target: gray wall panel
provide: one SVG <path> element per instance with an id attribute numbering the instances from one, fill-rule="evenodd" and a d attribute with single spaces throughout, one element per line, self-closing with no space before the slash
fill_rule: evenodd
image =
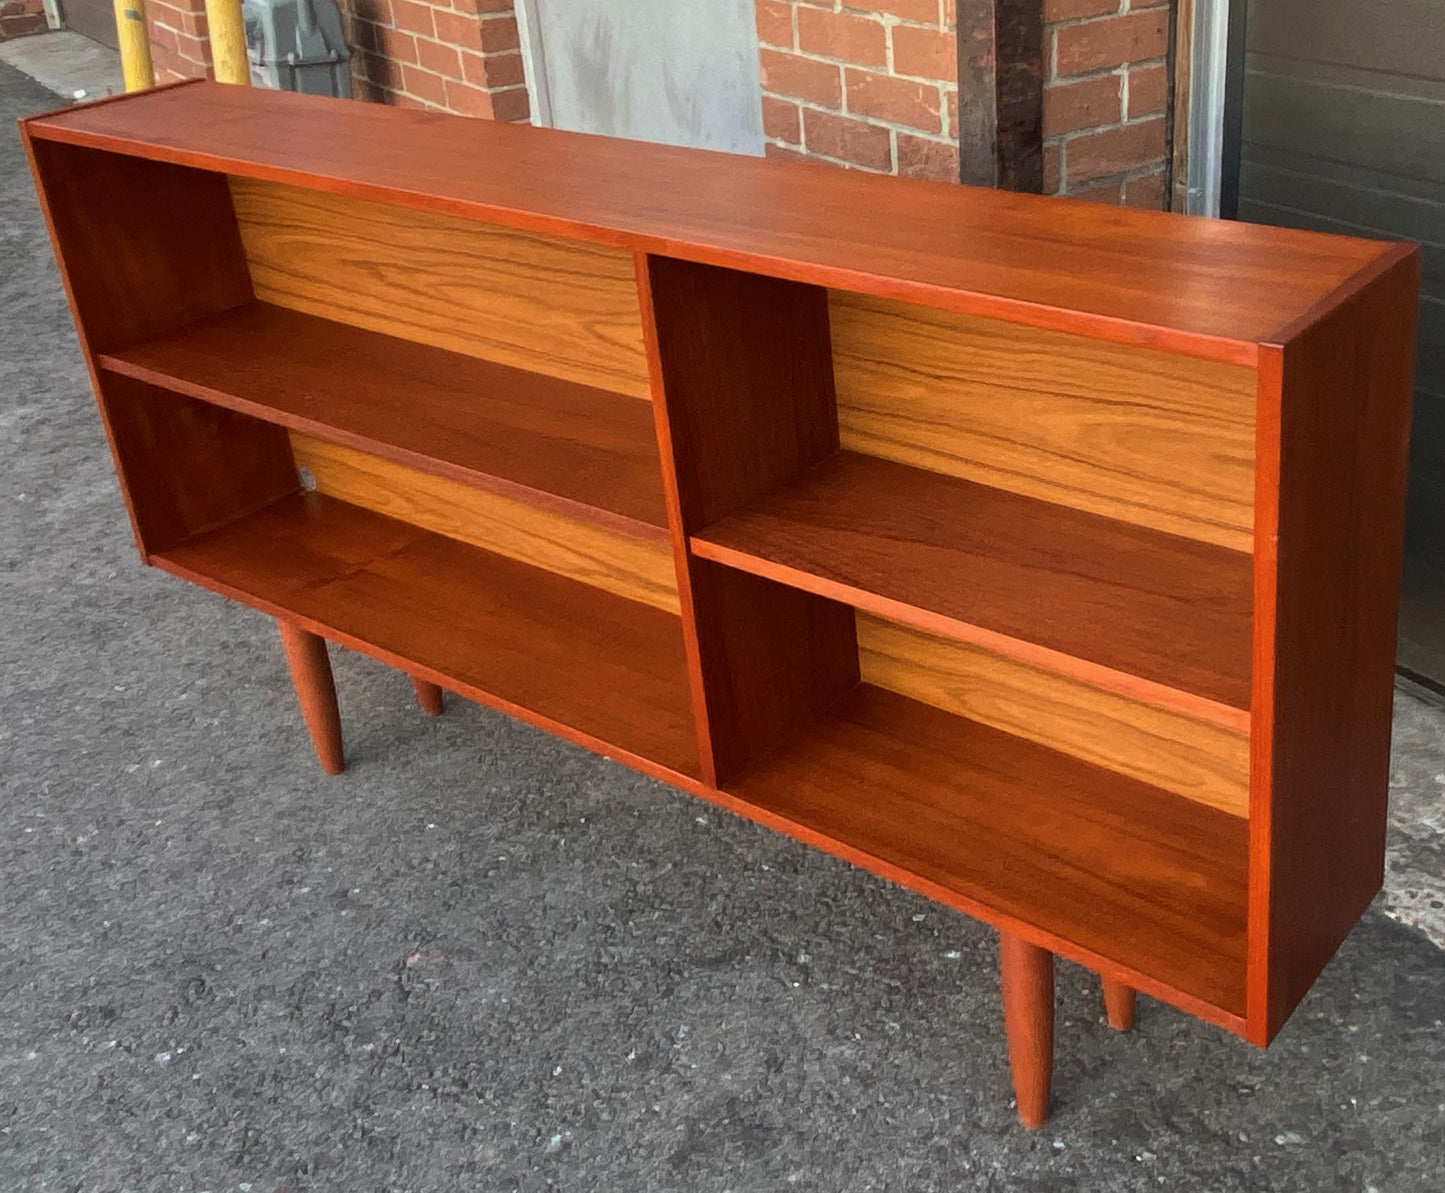
<path id="1" fill-rule="evenodd" d="M 1241 218 L 1281 225 L 1421 242 L 1426 251 L 1412 440 L 1408 550 L 1445 566 L 1445 0 L 1251 0 L 1248 15 L 1239 208 Z"/>

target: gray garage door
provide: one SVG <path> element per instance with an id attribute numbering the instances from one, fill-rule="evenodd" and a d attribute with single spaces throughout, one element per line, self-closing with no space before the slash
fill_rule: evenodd
<path id="1" fill-rule="evenodd" d="M 1407 550 L 1410 562 L 1402 640 L 1402 663 L 1412 640 L 1445 642 L 1445 0 L 1251 0 L 1248 9 L 1239 213 L 1241 219 L 1375 236 L 1413 239 L 1424 243 L 1425 265 L 1412 445 Z M 1418 657 L 1418 663 L 1445 680 L 1445 654 Z"/>

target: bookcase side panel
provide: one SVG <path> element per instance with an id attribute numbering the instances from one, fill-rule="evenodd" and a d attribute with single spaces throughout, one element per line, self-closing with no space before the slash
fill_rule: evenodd
<path id="1" fill-rule="evenodd" d="M 893 301 L 831 291 L 830 310 L 841 437 L 844 448 L 997 487 L 1015 493 L 1241 551 L 1252 549 L 1255 370 L 1243 366 L 1222 364 Z"/>
<path id="2" fill-rule="evenodd" d="M 452 217 L 269 182 L 232 177 L 230 184 L 257 295 L 264 301 L 387 334 L 647 400 L 650 392 L 631 254 L 607 246 L 518 231 Z"/>
<path id="3" fill-rule="evenodd" d="M 1260 579 L 1256 653 L 1254 800 L 1251 817 L 1251 977 L 1248 1015 L 1250 1038 L 1262 1044 L 1274 1037 L 1379 889 L 1383 878 L 1395 650 L 1419 252 L 1401 247 L 1378 273 L 1318 321 L 1281 345 L 1262 348 L 1261 410 L 1261 447 L 1278 453 L 1262 470 L 1261 490 L 1274 484 L 1273 508 L 1262 511 L 1262 535 L 1274 524 L 1278 551 L 1259 552 Z"/>
<path id="4" fill-rule="evenodd" d="M 91 354 L 115 350 L 250 301 L 253 293 L 224 175 L 45 140 L 30 140 L 32 161 L 84 346 Z"/>
<path id="5" fill-rule="evenodd" d="M 108 413 L 114 452 L 146 557 L 168 550 L 193 536 L 241 518 L 301 487 L 286 432 L 281 428 L 236 412 L 184 397 L 136 379 L 106 373 L 99 375 L 103 404 Z"/>
<path id="6" fill-rule="evenodd" d="M 170 402 L 158 391 L 98 372 L 95 355 L 124 347 L 250 301 L 250 282 L 224 177 L 210 172 L 27 137 L 32 167 L 139 549 L 145 557 L 250 501 L 246 485 L 258 482 L 266 493 L 296 480 L 285 441 L 245 419 L 214 417 L 189 404 Z M 226 456 L 222 441 L 233 438 L 235 469 L 227 476 L 207 475 Z"/>
<path id="7" fill-rule="evenodd" d="M 693 557 L 687 548 L 688 535 L 749 502 L 838 449 L 825 291 L 818 287 L 653 256 L 639 259 L 638 280 L 652 348 L 659 424 L 685 625 L 710 781 L 716 786 L 744 772 L 858 680 L 857 650 L 852 607 Z"/>

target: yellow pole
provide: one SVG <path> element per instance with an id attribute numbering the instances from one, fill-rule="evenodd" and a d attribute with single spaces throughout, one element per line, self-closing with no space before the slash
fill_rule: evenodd
<path id="1" fill-rule="evenodd" d="M 114 11 L 124 84 L 127 92 L 147 89 L 155 85 L 148 28 L 145 17 L 144 0 L 113 0 Z"/>
<path id="2" fill-rule="evenodd" d="M 247 56 L 241 0 L 206 0 L 205 5 L 215 79 L 219 82 L 246 85 L 250 84 L 250 68 Z"/>

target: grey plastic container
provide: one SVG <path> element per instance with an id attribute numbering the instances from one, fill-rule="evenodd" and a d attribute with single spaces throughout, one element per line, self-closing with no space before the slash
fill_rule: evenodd
<path id="1" fill-rule="evenodd" d="M 347 98 L 351 97 L 350 52 L 343 34 L 339 11 L 334 0 L 243 0 L 242 9 L 252 84 L 273 89 Z"/>

